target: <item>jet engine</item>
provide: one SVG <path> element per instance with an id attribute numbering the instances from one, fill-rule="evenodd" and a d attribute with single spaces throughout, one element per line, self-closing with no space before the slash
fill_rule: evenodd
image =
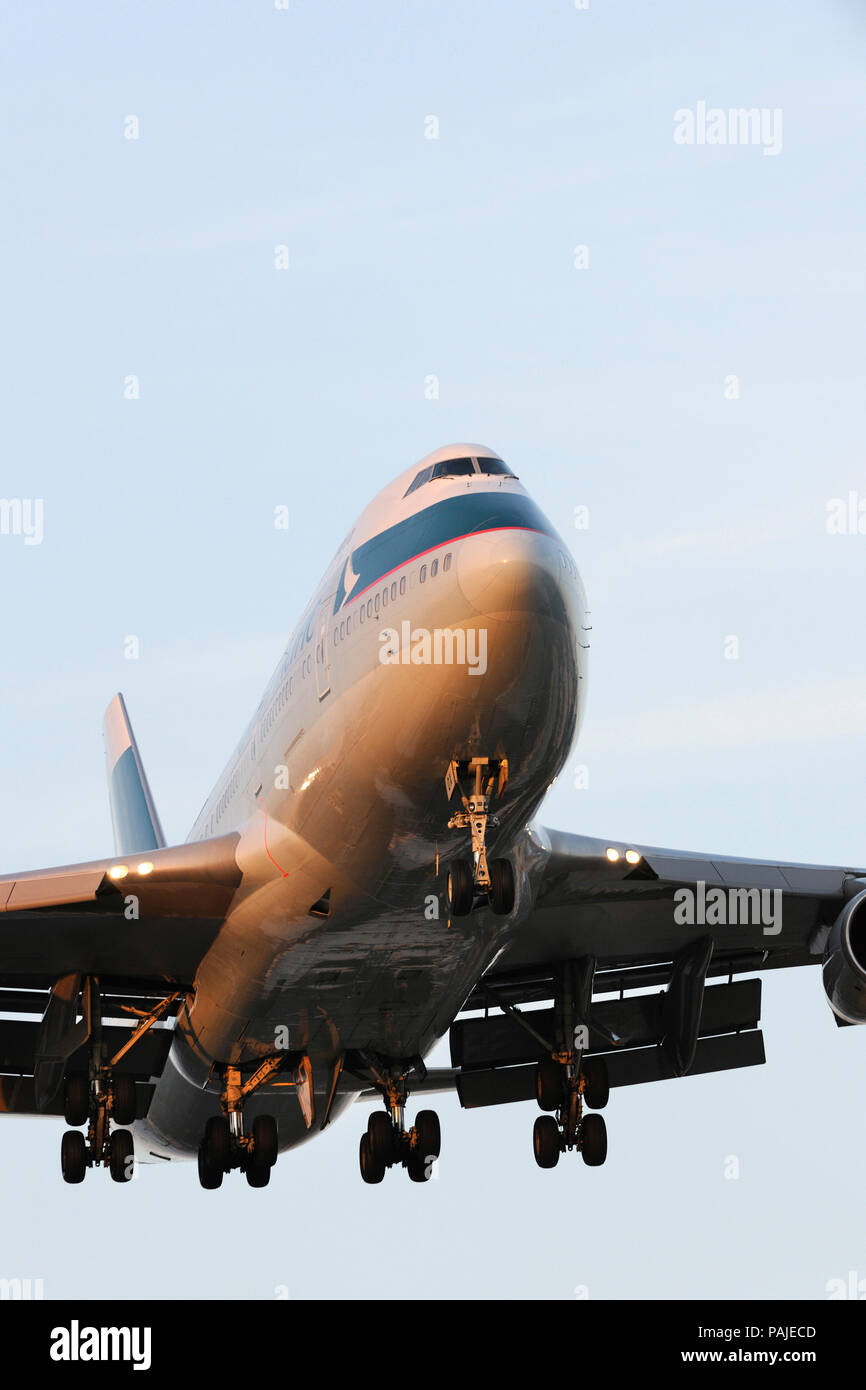
<path id="1" fill-rule="evenodd" d="M 866 1024 L 866 888 L 848 901 L 832 927 L 828 940 L 823 963 L 823 983 L 828 1000 L 839 1021 L 851 1024 Z"/>

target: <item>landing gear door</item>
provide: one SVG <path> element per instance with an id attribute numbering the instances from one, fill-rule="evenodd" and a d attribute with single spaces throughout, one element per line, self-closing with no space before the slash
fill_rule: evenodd
<path id="1" fill-rule="evenodd" d="M 331 612 L 335 595 L 331 595 L 320 607 L 318 618 L 316 649 L 315 655 L 317 687 L 318 697 L 321 702 L 330 692 L 330 630 Z"/>

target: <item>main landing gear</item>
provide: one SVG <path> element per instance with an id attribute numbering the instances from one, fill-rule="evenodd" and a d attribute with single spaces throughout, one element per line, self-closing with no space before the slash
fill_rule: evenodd
<path id="1" fill-rule="evenodd" d="M 563 1151 L 578 1150 L 587 1166 L 601 1166 L 607 1157 L 607 1132 L 604 1118 L 599 1114 L 584 1114 L 584 1105 L 600 1109 L 606 1105 L 609 1092 L 606 1067 L 603 1058 L 585 1058 L 583 1065 L 560 1061 L 552 1056 L 542 1059 L 538 1067 L 537 1096 L 540 1107 L 546 1111 L 555 1111 L 557 1115 L 546 1114 L 538 1117 L 533 1127 L 533 1151 L 536 1162 L 541 1168 L 555 1168 Z"/>
<path id="2" fill-rule="evenodd" d="M 422 1110 L 417 1114 L 414 1126 L 406 1129 L 405 1106 L 408 1096 L 406 1077 L 414 1068 L 424 1074 L 423 1063 L 419 1060 L 405 1068 L 395 1068 L 366 1057 L 364 1066 L 383 1098 L 386 1113 L 374 1112 L 360 1141 L 359 1162 L 362 1179 L 365 1183 L 376 1184 L 382 1181 L 387 1169 L 396 1166 L 404 1167 L 411 1181 L 422 1184 L 433 1176 L 433 1165 L 441 1153 L 441 1133 L 438 1115 L 434 1110 Z"/>
<path id="3" fill-rule="evenodd" d="M 83 1182 L 88 1168 L 106 1166 L 114 1182 L 127 1183 L 134 1177 L 135 1168 L 133 1136 L 127 1127 L 137 1119 L 137 1092 L 134 1077 L 116 1071 L 121 1059 L 178 997 L 177 992 L 163 1000 L 151 1011 L 139 1013 L 140 1021 L 119 1050 L 109 1058 L 103 1035 L 99 981 L 96 977 L 87 977 L 82 985 L 83 1025 L 77 1025 L 89 1042 L 90 1059 L 88 1073 L 68 1073 L 64 1079 L 64 1113 L 67 1124 L 73 1127 L 87 1125 L 86 1133 L 75 1127 L 64 1132 L 61 1143 L 61 1167 L 64 1181 L 73 1185 Z"/>
<path id="4" fill-rule="evenodd" d="M 585 1057 L 595 964 L 592 958 L 584 958 L 557 964 L 554 975 L 554 1040 L 550 1052 L 539 1060 L 537 1075 L 537 1099 L 540 1108 L 547 1113 L 537 1118 L 533 1130 L 533 1153 L 539 1168 L 550 1169 L 557 1165 L 561 1152 L 577 1150 L 588 1166 L 602 1166 L 607 1156 L 607 1132 L 604 1117 L 596 1113 L 584 1114 L 584 1106 L 596 1112 L 607 1105 L 610 1089 L 606 1063 L 601 1056 Z"/>
<path id="5" fill-rule="evenodd" d="M 278 1126 L 273 1116 L 266 1114 L 256 1116 L 248 1133 L 245 1127 L 243 1109 L 245 1100 L 278 1072 L 285 1069 L 288 1058 L 284 1055 L 268 1058 L 244 1081 L 240 1067 L 226 1064 L 221 1099 L 222 1115 L 209 1117 L 198 1152 L 198 1173 L 201 1186 L 208 1190 L 219 1189 L 225 1174 L 237 1168 L 243 1172 L 250 1187 L 261 1188 L 267 1186 L 278 1155 Z M 297 1088 L 298 1098 L 308 1129 L 312 1123 L 314 1111 L 311 1064 L 308 1057 L 301 1055 L 292 1069 L 292 1079 L 283 1083 Z"/>
<path id="6" fill-rule="evenodd" d="M 489 805 L 494 793 L 501 795 L 508 780 L 508 760 L 478 757 L 468 760 L 451 760 L 445 780 L 449 801 L 455 790 L 460 790 L 462 781 L 467 787 L 467 793 L 461 792 L 463 810 L 456 812 L 448 821 L 448 829 L 470 829 L 472 858 L 457 859 L 450 865 L 447 881 L 447 894 L 450 911 L 455 916 L 465 916 L 471 912 L 477 896 L 486 898 L 493 912 L 499 915 L 507 915 L 514 909 L 515 893 L 514 871 L 510 861 L 500 857 L 488 862 L 486 840 L 488 826 L 495 827 L 499 824 L 497 817 L 490 814 Z"/>

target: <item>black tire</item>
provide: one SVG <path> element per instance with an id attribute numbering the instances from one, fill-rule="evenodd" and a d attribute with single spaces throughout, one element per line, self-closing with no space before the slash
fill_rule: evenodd
<path id="1" fill-rule="evenodd" d="M 536 1119 L 533 1130 L 533 1150 L 536 1163 L 543 1169 L 552 1169 L 558 1164 L 560 1153 L 560 1137 L 558 1125 L 551 1116 L 545 1115 Z"/>
<path id="2" fill-rule="evenodd" d="M 441 1129 L 438 1114 L 432 1110 L 423 1110 L 417 1114 L 415 1123 L 416 1139 L 416 1152 L 427 1160 L 439 1158 L 441 1151 Z"/>
<path id="3" fill-rule="evenodd" d="M 592 1057 L 584 1060 L 582 1067 L 585 1082 L 583 1097 L 588 1107 L 594 1110 L 601 1110 L 608 1104 L 610 1088 L 607 1066 L 603 1057 Z"/>
<path id="4" fill-rule="evenodd" d="M 247 1160 L 245 1167 L 245 1175 L 248 1185 L 253 1188 L 264 1188 L 269 1184 L 271 1173 L 272 1165 L 259 1156 L 253 1151 Z"/>
<path id="5" fill-rule="evenodd" d="M 489 897 L 490 907 L 495 914 L 504 916 L 509 914 L 513 911 L 515 899 L 515 884 L 513 867 L 510 861 L 502 858 L 492 860 L 489 866 L 489 871 L 491 883 Z"/>
<path id="6" fill-rule="evenodd" d="M 64 1182 L 75 1184 L 82 1182 L 86 1174 L 87 1162 L 87 1153 L 84 1135 L 78 1130 L 68 1130 L 63 1135 L 61 1145 L 61 1165 Z"/>
<path id="7" fill-rule="evenodd" d="M 473 905 L 475 889 L 473 868 L 469 861 L 460 859 L 454 862 L 449 869 L 447 880 L 447 896 L 451 912 L 455 916 L 464 916 L 470 913 Z"/>
<path id="8" fill-rule="evenodd" d="M 407 1159 L 406 1166 L 410 1180 L 416 1183 L 424 1183 L 430 1180 L 432 1173 L 433 1160 L 422 1153 L 413 1151 Z"/>
<path id="9" fill-rule="evenodd" d="M 585 1163 L 589 1166 L 601 1166 L 605 1161 L 607 1154 L 607 1133 L 604 1118 L 598 1114 L 589 1114 L 583 1119 L 580 1129 L 580 1150 Z"/>
<path id="10" fill-rule="evenodd" d="M 137 1101 L 136 1084 L 132 1077 L 121 1075 L 113 1078 L 112 1119 L 119 1125 L 128 1125 L 134 1123 L 137 1117 Z"/>
<path id="11" fill-rule="evenodd" d="M 252 1129 L 253 1149 L 260 1162 L 272 1168 L 277 1161 L 278 1153 L 278 1130 L 276 1120 L 270 1115 L 259 1115 L 254 1119 Z"/>
<path id="12" fill-rule="evenodd" d="M 208 1164 L 212 1170 L 218 1169 L 223 1172 L 229 1171 L 231 1164 L 231 1137 L 228 1119 L 223 1116 L 214 1116 L 207 1121 L 204 1138 L 204 1146 L 206 1151 Z"/>
<path id="13" fill-rule="evenodd" d="M 109 1166 L 112 1179 L 116 1182 L 123 1183 L 131 1181 L 134 1175 L 134 1144 L 132 1135 L 128 1129 L 116 1129 L 110 1134 L 109 1145 Z"/>
<path id="14" fill-rule="evenodd" d="M 208 1158 L 206 1145 L 203 1140 L 199 1147 L 198 1154 L 198 1170 L 200 1185 L 207 1190 L 215 1190 L 221 1186 L 223 1178 L 223 1168 L 214 1169 Z"/>
<path id="15" fill-rule="evenodd" d="M 395 1137 L 393 1124 L 389 1116 L 383 1112 L 374 1112 L 369 1116 L 367 1132 L 368 1141 L 373 1159 L 382 1165 L 383 1169 L 392 1164 L 395 1157 Z"/>
<path id="16" fill-rule="evenodd" d="M 385 1171 L 385 1165 L 378 1156 L 373 1154 L 366 1130 L 361 1138 L 359 1150 L 359 1163 L 362 1178 L 364 1182 L 369 1184 L 380 1183 L 383 1179 Z"/>
<path id="17" fill-rule="evenodd" d="M 74 1127 L 82 1125 L 88 1121 L 90 1108 L 90 1087 L 88 1077 L 82 1074 L 73 1074 L 67 1076 L 65 1080 L 64 1099 L 64 1113 L 67 1124 Z"/>
<path id="18" fill-rule="evenodd" d="M 556 1111 L 563 1103 L 563 1093 L 562 1066 L 550 1057 L 544 1057 L 538 1063 L 536 1087 L 536 1092 L 538 1104 L 541 1109 L 548 1112 Z"/>

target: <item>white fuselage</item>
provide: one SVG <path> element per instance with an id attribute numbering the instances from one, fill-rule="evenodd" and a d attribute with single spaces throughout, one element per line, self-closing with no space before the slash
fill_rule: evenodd
<path id="1" fill-rule="evenodd" d="M 354 1049 L 394 1058 L 422 1057 L 444 1033 L 470 990 L 532 906 L 532 854 L 525 828 L 573 745 L 583 708 L 585 600 L 573 559 L 516 478 L 481 475 L 431 480 L 405 496 L 420 463 L 379 494 L 344 541 L 301 619 L 242 739 L 191 831 L 190 840 L 237 832 L 242 883 L 180 1015 L 169 1060 L 136 1137 L 139 1156 L 192 1157 L 208 1116 L 220 1112 L 216 1063 L 250 1066 L 282 1046 L 310 1056 L 319 1116 L 324 1109 L 337 1061 Z M 446 828 L 451 811 L 444 780 L 450 759 L 507 758 L 508 784 L 494 809 L 501 823 L 488 837 L 494 852 L 512 857 L 518 893 L 513 914 L 501 919 L 484 909 L 450 920 L 443 888 L 448 861 L 468 851 L 468 833 Z M 308 1136 L 295 1095 L 277 1080 L 248 1103 L 277 1116 L 282 1148 Z M 332 1108 L 332 1116 L 354 1096 L 348 1088 Z"/>

